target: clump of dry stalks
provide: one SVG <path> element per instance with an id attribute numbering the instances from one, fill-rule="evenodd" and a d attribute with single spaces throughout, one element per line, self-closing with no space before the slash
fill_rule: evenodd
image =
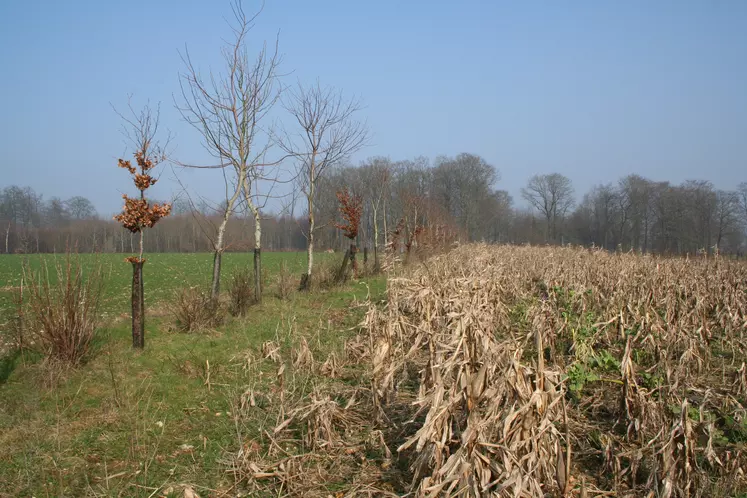
<path id="1" fill-rule="evenodd" d="M 370 385 L 340 391 L 341 383 L 312 383 L 314 388 L 283 395 L 274 431 L 265 431 L 264 454 L 239 464 L 254 483 L 270 478 L 275 494 L 287 496 L 328 496 L 329 483 L 337 483 L 345 496 L 367 495 L 544 497 L 549 496 L 692 497 L 739 496 L 747 491 L 747 366 L 747 265 L 719 258 L 674 259 L 567 248 L 466 245 L 430 259 L 389 280 L 387 305 L 368 309 L 361 334 L 347 342 L 345 361 L 330 356 L 320 368 L 305 339 L 283 361 L 267 347 L 264 355 L 278 363 L 285 393 L 292 391 L 285 365 L 295 372 L 319 373 L 363 367 Z M 369 458 L 349 457 L 367 447 Z"/>
<path id="2" fill-rule="evenodd" d="M 338 352 L 332 351 L 325 355 L 314 350 L 308 339 L 296 330 L 294 320 L 287 325 L 287 334 L 283 336 L 279 330 L 274 340 L 264 342 L 257 352 L 240 354 L 235 358 L 247 377 L 255 382 L 236 398 L 233 411 L 237 416 L 237 430 L 240 448 L 226 463 L 236 479 L 235 487 L 239 486 L 252 495 L 268 496 L 348 496 L 397 496 L 382 485 L 384 469 L 370 456 L 376 452 L 392 458 L 381 433 L 371 427 L 370 408 L 372 404 L 369 388 L 353 385 L 340 378 L 348 363 Z"/>
<path id="3" fill-rule="evenodd" d="M 745 447 L 747 436 L 744 357 L 747 352 L 747 265 L 720 259 L 682 260 L 574 249 L 468 245 L 432 259 L 403 278 L 390 280 L 387 309 L 370 309 L 366 325 L 371 334 L 374 401 L 382 421 L 415 392 L 414 433 L 396 449 L 409 460 L 413 480 L 408 490 L 419 496 L 603 496 L 733 496 L 747 490 Z"/>

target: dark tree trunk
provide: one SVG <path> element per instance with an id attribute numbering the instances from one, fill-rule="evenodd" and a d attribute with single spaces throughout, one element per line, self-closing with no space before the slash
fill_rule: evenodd
<path id="1" fill-rule="evenodd" d="M 336 282 L 341 283 L 347 280 L 348 268 L 348 263 L 354 258 L 351 255 L 351 249 L 348 249 L 345 254 L 341 265 L 336 276 Z"/>
<path id="2" fill-rule="evenodd" d="M 221 269 L 222 251 L 215 251 L 214 256 L 213 270 L 211 290 L 211 300 L 217 300 L 220 292 L 220 279 Z"/>
<path id="3" fill-rule="evenodd" d="M 351 243 L 349 251 L 352 270 L 353 272 L 354 278 L 357 278 L 357 273 L 358 269 L 357 265 L 356 256 L 358 250 L 354 243 Z"/>
<path id="4" fill-rule="evenodd" d="M 132 261 L 133 269 L 132 292 L 132 327 L 133 349 L 144 349 L 144 303 L 143 270 L 144 261 L 137 261 Z"/>
<path id="5" fill-rule="evenodd" d="M 368 247 L 364 247 L 363 254 L 363 259 L 364 265 L 367 265 L 368 261 Z"/>
<path id="6" fill-rule="evenodd" d="M 254 248 L 254 259 L 255 299 L 257 303 L 260 303 L 262 299 L 261 272 L 261 248 Z"/>
<path id="7" fill-rule="evenodd" d="M 301 276 L 299 288 L 299 291 L 307 291 L 311 290 L 311 286 L 310 279 L 308 273 L 304 272 Z"/>

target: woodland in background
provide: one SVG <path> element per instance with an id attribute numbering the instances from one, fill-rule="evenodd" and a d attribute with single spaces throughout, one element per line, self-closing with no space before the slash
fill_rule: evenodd
<path id="1" fill-rule="evenodd" d="M 358 165 L 336 165 L 319 182 L 319 193 L 315 208 L 318 224 L 324 226 L 316 236 L 318 250 L 344 250 L 348 243 L 334 225 L 339 219 L 336 193 L 345 188 L 363 199 L 363 214 L 357 246 L 373 250 L 376 231 L 379 249 L 397 233 L 407 243 L 426 243 L 423 233 L 429 229 L 453 240 L 497 243 L 570 244 L 600 247 L 609 250 L 631 250 L 669 254 L 694 254 L 702 251 L 742 255 L 747 249 L 747 183 L 741 183 L 734 191 L 720 191 L 707 181 L 688 181 L 679 185 L 652 181 L 637 175 L 626 176 L 615 183 L 597 186 L 579 198 L 575 195 L 570 179 L 558 174 L 531 177 L 521 195 L 533 208 L 517 208 L 507 191 L 494 188 L 500 178 L 498 170 L 479 156 L 464 153 L 454 157 L 437 157 L 432 163 L 424 157 L 400 161 L 375 156 Z M 90 201 L 82 196 L 64 200 L 54 197 L 47 199 L 29 187 L 9 186 L 0 191 L 0 253 L 63 253 L 68 245 L 82 252 L 135 252 L 139 240 L 108 216 L 101 216 Z M 146 252 L 209 252 L 214 249 L 211 240 L 223 210 L 204 202 L 194 206 L 183 195 L 173 201 L 173 213 L 145 235 Z M 308 216 L 297 195 L 289 196 L 281 213 L 263 213 L 264 248 L 270 251 L 305 250 Z M 249 251 L 253 248 L 254 221 L 250 213 L 239 211 L 228 221 L 226 251 Z"/>

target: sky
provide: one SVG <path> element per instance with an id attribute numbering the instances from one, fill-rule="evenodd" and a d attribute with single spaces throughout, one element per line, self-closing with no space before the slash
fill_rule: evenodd
<path id="1" fill-rule="evenodd" d="M 743 0 L 515 1 L 342 1 L 268 0 L 249 38 L 250 49 L 278 36 L 286 84 L 320 82 L 362 99 L 366 106 L 359 114 L 371 130 L 370 144 L 351 159 L 356 163 L 370 156 L 388 156 L 394 160 L 468 152 L 480 155 L 497 168 L 501 178 L 495 187 L 508 190 L 520 206 L 520 189 L 533 174 L 559 172 L 571 178 L 579 196 L 593 186 L 635 173 L 660 181 L 708 180 L 726 190 L 747 179 L 747 2 Z M 129 93 L 135 106 L 161 103 L 161 127 L 172 132 L 172 156 L 183 162 L 198 163 L 208 161 L 199 137 L 173 108 L 183 64 L 179 55 L 187 47 L 198 68 L 221 72 L 220 46 L 228 36 L 229 0 L 131 0 L 126 2 L 1 0 L 0 5 L 0 187 L 27 184 L 46 197 L 87 196 L 104 215 L 120 210 L 122 192 L 134 193 L 125 171 L 116 167 L 116 159 L 127 153 L 114 108 L 125 109 Z M 223 193 L 223 178 L 214 171 L 184 171 L 165 166 L 152 195 L 166 200 L 185 187 L 193 194 L 217 200 Z M 260 2 L 244 0 L 248 12 L 260 7 Z M 272 115 L 282 125 L 282 111 Z"/>

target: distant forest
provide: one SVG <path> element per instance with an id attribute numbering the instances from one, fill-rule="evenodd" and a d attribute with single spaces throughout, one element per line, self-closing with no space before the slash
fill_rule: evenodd
<path id="1" fill-rule="evenodd" d="M 557 173 L 531 177 L 520 193 L 532 208 L 517 208 L 508 192 L 494 188 L 500 178 L 499 171 L 479 156 L 465 153 L 457 156 L 395 161 L 380 157 L 371 158 L 356 166 L 334 166 L 319 182 L 315 212 L 318 225 L 325 225 L 316 235 L 317 250 L 344 249 L 347 244 L 334 222 L 339 222 L 337 192 L 344 188 L 363 199 L 363 216 L 357 242 L 359 248 L 373 248 L 375 235 L 382 248 L 391 232 L 421 226 L 438 226 L 453 232 L 459 241 L 483 241 L 491 243 L 573 244 L 615 250 L 682 255 L 718 251 L 724 254 L 743 254 L 747 248 L 747 182 L 729 191 L 716 190 L 709 181 L 688 181 L 678 185 L 652 181 L 637 175 L 626 176 L 615 183 L 600 185 L 578 197 L 569 178 Z M 30 187 L 8 186 L 0 192 L 1 253 L 59 253 L 70 247 L 81 252 L 136 252 L 137 238 L 112 219 L 100 216 L 91 202 L 82 196 L 64 200 L 54 197 L 46 199 Z M 191 204 L 185 197 L 173 201 L 172 214 L 145 234 L 146 252 L 213 252 L 213 235 L 225 209 Z M 282 213 L 263 213 L 263 247 L 269 251 L 305 250 L 308 219 L 304 202 L 288 200 Z M 226 251 L 248 251 L 253 247 L 254 223 L 252 215 L 239 208 L 229 221 L 226 232 Z"/>

